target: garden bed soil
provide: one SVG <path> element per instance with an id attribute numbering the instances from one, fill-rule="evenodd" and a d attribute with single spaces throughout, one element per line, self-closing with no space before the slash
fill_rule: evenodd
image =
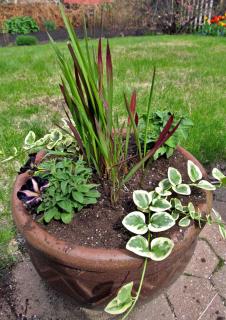
<path id="1" fill-rule="evenodd" d="M 149 164 L 146 168 L 142 183 L 141 180 L 142 175 L 140 171 L 131 179 L 127 185 L 121 192 L 119 200 L 116 205 L 112 205 L 110 201 L 110 196 L 104 180 L 99 181 L 100 185 L 98 188 L 101 194 L 97 204 L 84 208 L 79 212 L 75 213 L 72 223 L 66 225 L 57 221 L 53 221 L 47 225 L 40 224 L 41 227 L 59 239 L 79 245 L 97 248 L 125 248 L 127 242 L 131 236 L 130 232 L 125 229 L 122 224 L 122 219 L 129 213 L 136 210 L 132 197 L 133 191 L 140 189 L 151 191 L 157 186 L 159 181 L 167 177 L 167 171 L 169 166 L 175 167 L 181 172 L 184 182 L 189 182 L 187 171 L 187 160 L 179 151 L 175 151 L 174 155 L 168 159 L 163 157 Z M 179 196 L 179 198 L 185 206 L 190 201 L 195 205 L 206 202 L 206 197 L 205 192 L 197 188 L 193 188 L 191 196 Z M 177 225 L 171 229 L 160 234 L 170 237 L 170 234 L 175 232 L 175 229 L 180 230 L 182 236 L 184 229 L 180 229 Z"/>
<path id="2" fill-rule="evenodd" d="M 88 37 L 92 38 L 96 38 L 103 37 L 110 38 L 120 36 L 137 36 L 146 35 L 152 33 L 152 32 L 149 28 L 129 29 L 107 30 L 103 30 L 100 28 L 95 28 L 95 30 L 88 30 Z M 54 31 L 50 31 L 49 33 L 54 40 L 57 41 L 63 41 L 68 40 L 68 34 L 65 28 L 59 28 Z M 0 46 L 7 46 L 11 44 L 15 44 L 16 38 L 19 34 L 4 34 L 0 33 Z M 35 32 L 28 34 L 28 35 L 36 37 L 40 43 L 45 43 L 49 41 L 49 39 L 48 35 L 46 31 L 37 31 L 39 32 Z M 79 38 L 84 38 L 84 35 L 83 28 L 81 27 L 75 29 L 76 33 Z"/>

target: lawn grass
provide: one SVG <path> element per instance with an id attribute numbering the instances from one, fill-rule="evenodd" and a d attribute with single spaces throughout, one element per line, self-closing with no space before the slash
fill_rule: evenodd
<path id="1" fill-rule="evenodd" d="M 117 111 L 121 116 L 125 115 L 123 104 L 123 92 L 130 94 L 133 89 L 137 89 L 138 97 L 138 112 L 144 111 L 147 103 L 149 86 L 152 75 L 153 66 L 157 66 L 157 75 L 153 103 L 153 110 L 160 109 L 168 109 L 172 111 L 189 114 L 195 125 L 191 132 L 189 140 L 183 145 L 205 164 L 214 161 L 226 159 L 226 95 L 225 91 L 226 75 L 226 38 L 219 38 L 192 36 L 152 36 L 119 38 L 111 39 L 111 43 L 114 65 L 114 83 L 115 87 L 114 104 Z M 13 146 L 20 148 L 25 135 L 31 128 L 39 136 L 46 132 L 47 128 L 51 126 L 54 119 L 59 119 L 59 98 L 61 97 L 58 85 L 60 78 L 59 70 L 50 44 L 28 47 L 16 47 L 0 48 L 0 147 L 6 155 L 10 155 Z M 8 243 L 14 236 L 10 212 L 10 196 L 13 180 L 20 165 L 24 160 L 24 156 L 20 155 L 17 160 L 0 166 L 0 267 L 9 259 L 8 248 Z M 66 43 L 58 43 L 59 47 L 66 52 Z M 96 47 L 96 41 L 92 40 L 91 43 Z"/>

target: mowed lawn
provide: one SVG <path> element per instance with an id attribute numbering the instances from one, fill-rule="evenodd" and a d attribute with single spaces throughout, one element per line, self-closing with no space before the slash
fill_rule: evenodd
<path id="1" fill-rule="evenodd" d="M 217 38 L 193 36 L 146 36 L 144 37 L 136 37 L 116 38 L 110 40 L 114 65 L 114 103 L 116 111 L 123 116 L 124 112 L 123 99 L 123 91 L 130 95 L 133 89 L 137 89 L 138 99 L 138 112 L 144 111 L 147 103 L 149 89 L 153 66 L 157 66 L 157 74 L 153 102 L 153 110 L 160 109 L 166 109 L 176 112 L 189 114 L 195 124 L 184 146 L 205 164 L 226 159 L 226 38 Z M 0 48 L 0 150 L 9 156 L 14 145 L 19 149 L 26 134 L 29 130 L 33 130 L 39 136 L 45 133 L 54 121 L 61 118 L 60 110 L 61 96 L 58 85 L 60 80 L 60 73 L 50 44 L 28 47 L 16 47 Z M 25 160 L 23 155 L 20 155 L 17 160 L 6 164 L 0 164 L 0 269 L 8 262 L 14 259 L 15 243 L 12 239 L 16 236 L 11 217 L 10 200 L 12 184 L 20 164 Z M 59 47 L 64 50 L 67 58 L 66 43 L 58 43 Z M 97 42 L 92 40 L 91 45 L 96 46 Z"/>

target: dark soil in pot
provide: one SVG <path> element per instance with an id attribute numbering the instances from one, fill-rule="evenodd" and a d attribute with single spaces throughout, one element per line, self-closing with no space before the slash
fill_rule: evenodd
<path id="1" fill-rule="evenodd" d="M 146 169 L 142 181 L 141 180 L 142 176 L 141 172 L 135 175 L 121 192 L 119 200 L 116 205 L 112 205 L 110 201 L 109 188 L 106 188 L 105 181 L 96 181 L 100 184 L 99 189 L 101 196 L 97 204 L 84 208 L 75 214 L 72 224 L 66 225 L 57 221 L 53 221 L 47 225 L 39 224 L 51 234 L 62 240 L 68 241 L 83 246 L 105 248 L 125 248 L 127 240 L 132 236 L 122 225 L 122 219 L 128 213 L 137 210 L 132 199 L 132 194 L 134 190 L 141 189 L 151 191 L 157 186 L 159 181 L 167 177 L 167 171 L 169 166 L 175 167 L 180 171 L 185 182 L 189 181 L 187 174 L 187 160 L 179 151 L 175 151 L 173 156 L 167 160 L 164 156 L 149 164 Z M 179 198 L 185 206 L 190 201 L 197 205 L 206 201 L 206 193 L 197 188 L 193 188 L 191 196 L 180 196 Z M 175 232 L 175 229 L 183 233 L 185 229 L 181 229 L 177 226 L 160 234 L 170 237 L 170 234 Z"/>

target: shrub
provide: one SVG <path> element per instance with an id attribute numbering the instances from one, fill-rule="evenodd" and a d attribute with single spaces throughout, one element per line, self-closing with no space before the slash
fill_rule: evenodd
<path id="1" fill-rule="evenodd" d="M 21 36 L 17 36 L 16 40 L 16 44 L 19 46 L 30 45 L 36 45 L 38 43 L 38 39 L 34 36 L 22 35 Z"/>
<path id="2" fill-rule="evenodd" d="M 9 33 L 16 34 L 26 34 L 39 31 L 39 28 L 37 24 L 32 17 L 27 16 L 21 17 L 13 17 L 9 19 L 4 22 L 4 26 L 5 30 Z"/>
<path id="3" fill-rule="evenodd" d="M 50 20 L 45 20 L 43 24 L 46 30 L 49 31 L 54 31 L 56 29 L 56 25 L 54 21 Z"/>

